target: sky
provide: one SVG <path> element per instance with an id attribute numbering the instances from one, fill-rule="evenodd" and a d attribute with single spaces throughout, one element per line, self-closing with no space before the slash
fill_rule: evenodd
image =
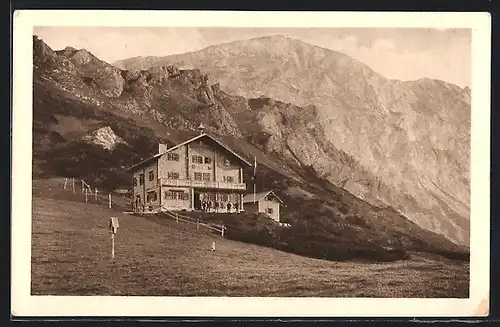
<path id="1" fill-rule="evenodd" d="M 301 40 L 307 43 L 344 53 L 368 65 L 374 70 L 387 78 L 406 81 L 422 78 L 440 79 L 462 87 L 471 86 L 471 29 L 378 28 L 238 28 L 136 27 L 44 27 L 34 27 L 34 33 L 56 51 L 69 46 L 79 49 L 84 48 L 102 60 L 111 63 L 121 59 L 139 56 L 163 56 L 199 50 L 212 45 L 239 40 L 271 35 L 282 35 Z"/>

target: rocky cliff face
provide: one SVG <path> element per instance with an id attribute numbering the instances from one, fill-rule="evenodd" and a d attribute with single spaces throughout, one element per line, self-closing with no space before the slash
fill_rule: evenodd
<path id="1" fill-rule="evenodd" d="M 408 82 L 389 80 L 376 73 L 367 66 L 345 55 L 288 38 L 277 36 L 235 42 L 215 46 L 196 52 L 166 57 L 134 58 L 115 63 L 118 67 L 129 68 L 136 66 L 149 67 L 164 63 L 195 66 L 219 79 L 221 87 L 229 93 L 252 98 L 269 97 L 303 107 L 313 104 L 315 110 L 293 110 L 291 106 L 284 108 L 267 103 L 257 114 L 257 122 L 268 135 L 264 148 L 313 168 L 323 177 L 372 203 L 392 206 L 423 227 L 443 234 L 459 243 L 469 244 L 470 187 L 470 89 L 435 80 L 425 79 Z M 287 115 L 300 123 L 290 124 L 286 119 Z"/>

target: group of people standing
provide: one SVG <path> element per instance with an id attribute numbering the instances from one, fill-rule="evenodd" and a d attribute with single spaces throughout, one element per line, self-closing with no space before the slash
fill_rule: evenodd
<path id="1" fill-rule="evenodd" d="M 237 202 L 232 203 L 230 202 L 225 202 L 227 203 L 208 200 L 209 201 L 202 200 L 201 203 L 201 207 L 202 211 L 207 212 L 215 211 L 216 213 L 217 211 L 226 209 L 228 213 L 229 211 L 230 213 L 233 208 L 235 212 L 239 212 L 239 203 Z"/>

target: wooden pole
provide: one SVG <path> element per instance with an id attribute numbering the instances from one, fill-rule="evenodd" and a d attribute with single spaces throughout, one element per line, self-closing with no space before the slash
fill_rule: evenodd
<path id="1" fill-rule="evenodd" d="M 221 236 L 224 237 L 224 232 L 225 228 L 223 224 L 221 226 Z"/>
<path id="2" fill-rule="evenodd" d="M 111 252 L 112 260 L 116 259 L 115 258 L 115 239 L 113 231 L 111 234 L 112 243 L 112 247 Z"/>
<path id="3" fill-rule="evenodd" d="M 88 202 L 88 193 L 86 188 L 85 191 L 85 201 Z"/>
<path id="4" fill-rule="evenodd" d="M 253 201 L 255 204 L 256 200 L 256 168 L 257 164 L 256 160 L 256 156 L 254 156 L 254 161 L 253 180 Z"/>
<path id="5" fill-rule="evenodd" d="M 113 207 L 112 206 L 111 194 L 109 193 L 108 197 L 109 201 L 109 208 Z"/>
<path id="6" fill-rule="evenodd" d="M 98 197 L 97 199 L 97 195 L 98 191 L 96 187 L 95 189 L 95 199 L 97 202 Z"/>
<path id="7" fill-rule="evenodd" d="M 197 230 L 199 230 L 199 219 L 197 219 Z"/>
<path id="8" fill-rule="evenodd" d="M 81 180 L 82 194 L 84 191 L 84 182 L 85 181 Z"/>
<path id="9" fill-rule="evenodd" d="M 75 180 L 73 176 L 72 181 L 73 194 L 74 193 L 76 192 L 75 187 Z"/>
<path id="10" fill-rule="evenodd" d="M 67 178 L 65 178 L 64 185 L 64 190 L 66 190 L 67 184 Z"/>

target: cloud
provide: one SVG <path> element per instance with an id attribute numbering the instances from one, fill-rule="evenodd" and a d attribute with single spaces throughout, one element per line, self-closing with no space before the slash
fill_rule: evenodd
<path id="1" fill-rule="evenodd" d="M 379 39 L 374 42 L 372 47 L 376 52 L 381 51 L 390 51 L 395 50 L 395 45 L 391 40 L 383 38 L 384 39 Z"/>

